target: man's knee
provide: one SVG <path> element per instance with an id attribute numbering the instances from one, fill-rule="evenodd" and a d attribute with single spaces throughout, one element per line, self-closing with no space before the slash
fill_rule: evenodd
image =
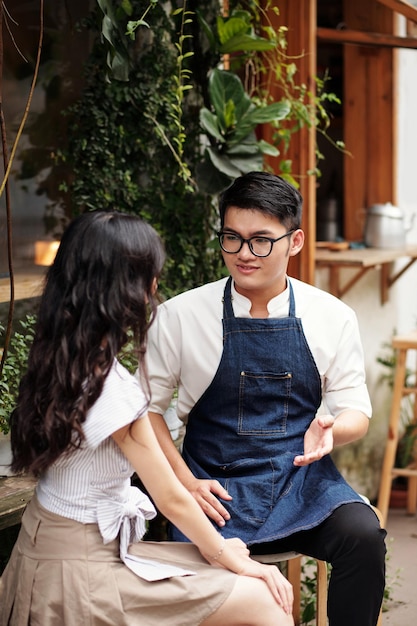
<path id="1" fill-rule="evenodd" d="M 365 559 L 370 559 L 375 562 L 380 562 L 385 559 L 386 549 L 385 541 L 386 531 L 380 527 L 379 521 L 374 511 L 369 506 L 360 504 L 348 504 L 340 507 L 335 513 L 334 538 L 332 542 L 333 546 L 331 550 L 333 554 L 333 560 L 342 554 L 346 555 L 351 554 L 357 556 L 361 561 Z"/>

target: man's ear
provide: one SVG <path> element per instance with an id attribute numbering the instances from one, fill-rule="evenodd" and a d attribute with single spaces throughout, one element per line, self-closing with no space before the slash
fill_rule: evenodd
<path id="1" fill-rule="evenodd" d="M 289 256 L 295 256 L 300 252 L 303 247 L 305 239 L 305 235 L 303 229 L 298 229 L 291 235 L 291 241 L 290 245 Z"/>

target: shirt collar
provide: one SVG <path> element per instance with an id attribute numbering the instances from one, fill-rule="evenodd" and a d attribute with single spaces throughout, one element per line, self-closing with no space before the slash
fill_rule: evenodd
<path id="1" fill-rule="evenodd" d="M 269 317 L 275 318 L 288 316 L 289 304 L 289 281 L 287 277 L 287 285 L 284 291 L 271 299 L 268 303 L 267 307 L 268 309 Z M 234 312 L 237 317 L 250 318 L 251 303 L 250 299 L 237 292 L 234 285 L 234 281 L 232 281 L 232 286 L 231 290 L 233 307 Z"/>

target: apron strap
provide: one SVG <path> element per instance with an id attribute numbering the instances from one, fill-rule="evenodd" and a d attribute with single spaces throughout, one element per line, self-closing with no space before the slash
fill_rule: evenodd
<path id="1" fill-rule="evenodd" d="M 289 278 L 287 278 L 288 283 L 289 287 L 289 317 L 295 317 L 295 301 L 293 289 L 291 282 Z"/>
<path id="2" fill-rule="evenodd" d="M 235 318 L 232 304 L 231 285 L 232 283 L 232 278 L 233 277 L 229 276 L 224 290 L 223 299 L 223 319 Z"/>

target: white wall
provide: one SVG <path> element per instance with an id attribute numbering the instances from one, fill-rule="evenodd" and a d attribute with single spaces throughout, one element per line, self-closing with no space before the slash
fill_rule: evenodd
<path id="1" fill-rule="evenodd" d="M 397 184 L 398 196 L 398 204 L 407 213 L 407 218 L 411 221 L 414 214 L 413 225 L 408 234 L 408 243 L 417 244 L 417 79 L 417 50 L 399 50 L 398 57 L 399 81 L 398 86 L 398 117 L 397 121 L 398 137 L 398 180 Z M 398 304 L 397 308 L 398 328 L 401 332 L 406 332 L 413 328 L 417 328 L 417 266 L 413 266 L 398 283 Z"/>
<path id="2" fill-rule="evenodd" d="M 372 499 L 376 498 L 379 482 L 379 473 L 383 456 L 389 415 L 391 395 L 389 386 L 381 378 L 390 371 L 378 363 L 376 358 L 390 353 L 389 344 L 394 333 L 405 333 L 417 327 L 417 262 L 406 271 L 390 289 L 388 302 L 381 304 L 379 282 L 380 274 L 378 269 L 373 269 L 363 276 L 342 299 L 357 312 L 364 349 L 368 385 L 373 406 L 373 414 L 368 435 L 360 442 L 336 451 L 334 457 L 341 471 L 355 488 Z M 399 71 L 397 125 L 398 148 L 397 157 L 397 204 L 405 211 L 408 221 L 416 213 L 414 223 L 407 235 L 407 243 L 417 244 L 417 50 L 401 50 L 397 52 Z M 328 290 L 328 270 L 324 268 L 316 271 L 316 285 Z M 346 282 L 354 272 L 350 268 L 341 272 L 341 281 Z M 407 263 L 405 258 L 396 263 L 395 272 Z"/>

